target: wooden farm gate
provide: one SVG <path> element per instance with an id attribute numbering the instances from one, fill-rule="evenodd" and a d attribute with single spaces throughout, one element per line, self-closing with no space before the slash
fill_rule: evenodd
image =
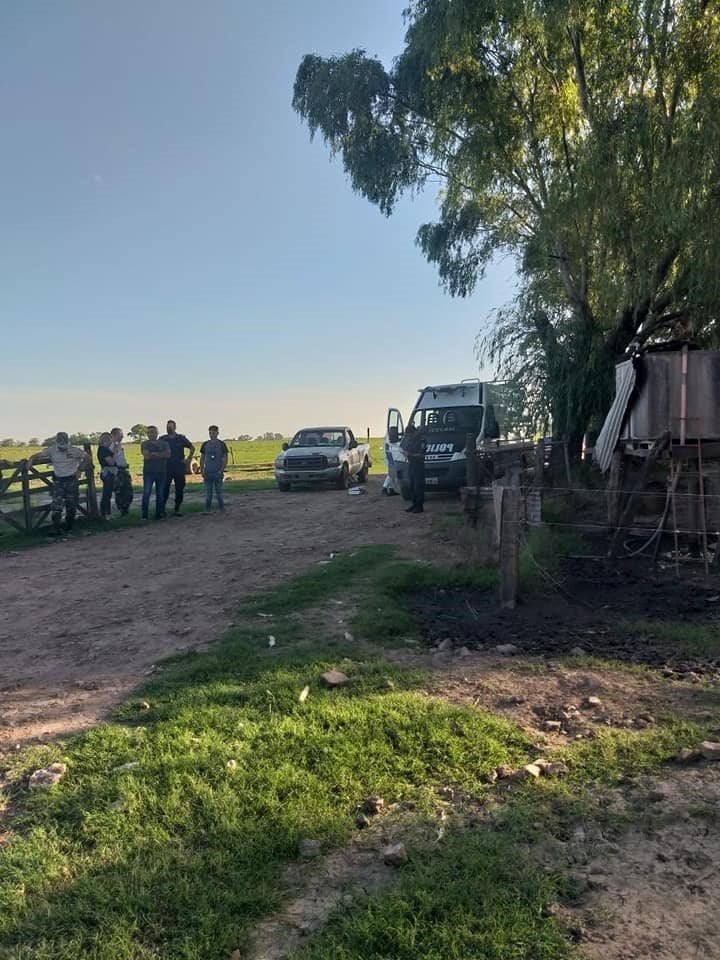
<path id="1" fill-rule="evenodd" d="M 47 523 L 51 508 L 50 500 L 53 482 L 52 468 L 44 464 L 35 466 L 28 465 L 28 461 L 24 460 L 5 468 L 4 475 L 0 475 L 0 521 L 7 523 L 21 533 L 31 533 L 40 529 Z M 79 481 L 80 494 L 78 505 L 79 514 L 94 518 L 99 515 L 91 449 L 89 443 L 82 446 L 91 458 L 90 464 Z"/>

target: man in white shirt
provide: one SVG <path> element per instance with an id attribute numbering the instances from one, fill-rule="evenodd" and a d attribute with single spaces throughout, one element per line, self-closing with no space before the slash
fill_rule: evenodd
<path id="1" fill-rule="evenodd" d="M 131 477 L 125 452 L 122 446 L 124 435 L 122 429 L 114 426 L 110 432 L 113 440 L 112 446 L 117 472 L 115 482 L 115 503 L 122 516 L 127 514 L 134 497 Z"/>
<path id="2" fill-rule="evenodd" d="M 78 481 L 82 473 L 91 463 L 90 457 L 83 449 L 69 444 L 68 434 L 61 431 L 56 434 L 56 443 L 31 456 L 27 461 L 29 466 L 39 463 L 50 463 L 53 468 L 53 477 L 51 511 L 51 517 L 55 527 L 59 532 L 63 509 L 66 517 L 66 527 L 68 531 L 72 529 L 76 515 L 79 497 Z"/>

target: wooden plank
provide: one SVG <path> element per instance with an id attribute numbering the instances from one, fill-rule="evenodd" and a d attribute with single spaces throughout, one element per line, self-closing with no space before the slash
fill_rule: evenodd
<path id="1" fill-rule="evenodd" d="M 25 532 L 24 527 L 8 514 L 0 510 L 0 519 L 12 526 L 16 529 L 21 532 Z"/>

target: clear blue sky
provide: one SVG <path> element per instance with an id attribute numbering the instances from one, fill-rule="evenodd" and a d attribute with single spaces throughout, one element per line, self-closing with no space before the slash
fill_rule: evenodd
<path id="1" fill-rule="evenodd" d="M 222 435 L 292 430 L 306 422 L 331 420 L 380 433 L 388 405 L 410 408 L 417 386 L 477 375 L 472 343 L 485 315 L 511 295 L 511 264 L 501 263 L 468 301 L 453 301 L 438 285 L 437 274 L 413 244 L 417 226 L 435 215 L 433 194 L 402 203 L 390 220 L 351 190 L 339 160 L 331 161 L 321 141 L 310 143 L 306 128 L 290 106 L 296 66 L 307 51 L 333 55 L 360 46 L 388 62 L 402 50 L 404 0 L 101 0 L 9 0 L 0 6 L 0 110 L 4 134 L 0 160 L 0 345 L 3 357 L 0 390 L 0 436 L 20 437 L 175 419 L 183 430 L 200 437 L 209 422 L 219 422 Z"/>

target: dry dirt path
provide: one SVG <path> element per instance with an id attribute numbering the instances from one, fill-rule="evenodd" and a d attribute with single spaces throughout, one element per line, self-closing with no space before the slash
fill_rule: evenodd
<path id="1" fill-rule="evenodd" d="M 284 494 L 268 491 L 229 496 L 226 515 L 193 515 L 68 541 L 15 554 L 0 554 L 0 753 L 20 743 L 83 729 L 95 723 L 145 677 L 157 661 L 174 653 L 203 647 L 217 638 L 231 623 L 241 599 L 311 567 L 330 553 L 375 543 L 401 544 L 408 554 L 425 550 L 433 519 L 447 511 L 450 502 L 436 499 L 422 517 L 406 515 L 402 499 L 380 496 L 380 482 L 373 480 L 365 496 L 352 497 L 341 491 L 323 490 Z"/>

